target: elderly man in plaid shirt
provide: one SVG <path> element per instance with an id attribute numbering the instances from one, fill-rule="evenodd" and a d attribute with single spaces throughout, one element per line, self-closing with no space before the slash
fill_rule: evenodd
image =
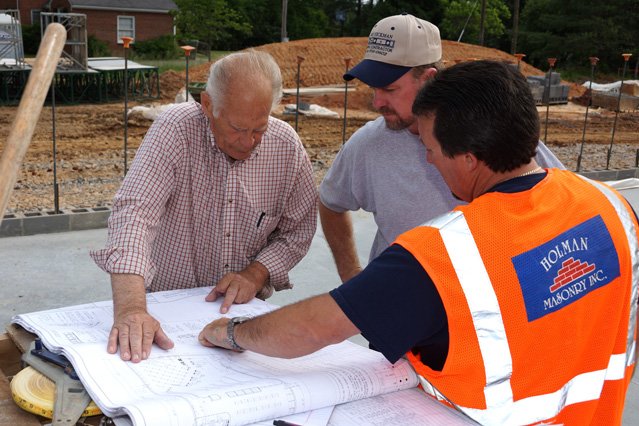
<path id="1" fill-rule="evenodd" d="M 221 312 L 226 313 L 232 303 L 246 303 L 254 297 L 267 298 L 276 290 L 291 288 L 287 272 L 307 253 L 316 228 L 316 191 L 309 159 L 297 134 L 288 124 L 269 115 L 281 98 L 282 81 L 279 68 L 271 56 L 263 52 L 249 51 L 232 54 L 221 59 L 212 66 L 206 90 L 201 97 L 201 105 L 193 102 L 176 105 L 159 117 L 150 128 L 121 187 L 114 198 L 106 248 L 90 253 L 98 267 L 111 274 L 114 308 L 114 322 L 108 341 L 107 352 L 116 353 L 119 345 L 121 359 L 136 362 L 148 358 L 153 342 L 165 350 L 174 345 L 160 325 L 147 311 L 145 292 L 216 285 L 206 298 L 209 302 L 224 297 Z"/>

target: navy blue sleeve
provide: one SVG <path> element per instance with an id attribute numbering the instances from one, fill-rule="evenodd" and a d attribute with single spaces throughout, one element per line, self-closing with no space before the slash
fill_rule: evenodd
<path id="1" fill-rule="evenodd" d="M 392 245 L 368 265 L 360 274 L 330 292 L 331 295 L 350 320 L 356 325 L 366 339 L 392 363 L 396 361 L 411 349 L 421 347 L 445 348 L 445 353 L 438 356 L 445 358 L 448 346 L 447 318 L 441 299 L 432 281 L 420 264 L 407 250 L 398 245 Z M 445 338 L 445 345 L 441 344 L 441 338 Z"/>

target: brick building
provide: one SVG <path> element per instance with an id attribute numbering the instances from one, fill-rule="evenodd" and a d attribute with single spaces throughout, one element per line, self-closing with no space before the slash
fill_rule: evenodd
<path id="1" fill-rule="evenodd" d="M 107 43 L 113 55 L 123 56 L 123 47 L 121 37 L 128 36 L 137 41 L 153 39 L 166 34 L 175 34 L 173 19 L 169 12 L 178 8 L 172 0 L 0 0 L 0 9 L 19 9 L 22 24 L 34 24 L 40 22 L 40 12 L 75 13 L 86 15 L 87 34 Z"/>

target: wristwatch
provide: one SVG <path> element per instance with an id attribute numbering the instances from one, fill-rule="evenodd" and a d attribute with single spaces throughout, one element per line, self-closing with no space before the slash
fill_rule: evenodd
<path id="1" fill-rule="evenodd" d="M 227 341 L 231 348 L 233 350 L 237 352 L 242 352 L 246 350 L 238 345 L 235 340 L 234 331 L 235 325 L 243 323 L 250 319 L 250 317 L 243 316 L 231 318 L 227 324 Z"/>

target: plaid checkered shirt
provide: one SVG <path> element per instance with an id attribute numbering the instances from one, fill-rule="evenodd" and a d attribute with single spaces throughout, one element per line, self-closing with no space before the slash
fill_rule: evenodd
<path id="1" fill-rule="evenodd" d="M 309 159 L 298 136 L 287 123 L 271 117 L 261 142 L 246 161 L 233 161 L 216 146 L 207 118 L 198 103 L 182 103 L 171 108 L 156 120 L 147 133 L 123 182 L 114 199 L 109 222 L 107 247 L 90 253 L 97 266 L 109 273 L 137 274 L 144 277 L 147 292 L 215 285 L 225 273 L 242 270 L 253 261 L 258 261 L 268 269 L 271 279 L 257 297 L 268 298 L 274 290 L 292 288 L 287 274 L 307 253 L 316 228 L 316 191 Z"/>

